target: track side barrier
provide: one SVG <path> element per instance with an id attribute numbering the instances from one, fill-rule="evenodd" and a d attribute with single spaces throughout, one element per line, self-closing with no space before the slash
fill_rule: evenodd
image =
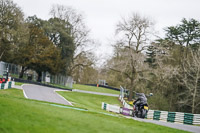
<path id="1" fill-rule="evenodd" d="M 0 89 L 8 89 L 14 87 L 15 83 L 14 81 L 9 81 L 11 82 L 1 83 L 0 84 Z"/>
<path id="2" fill-rule="evenodd" d="M 187 124 L 192 125 L 200 125 L 200 114 L 194 114 L 178 112 L 158 111 L 160 110 L 149 110 L 145 118 L 148 119 L 150 119 L 160 121 L 175 123 Z M 128 116 L 132 116 L 132 114 L 133 110 L 128 108 L 116 106 L 117 105 L 112 105 L 102 102 L 102 109 L 106 110 L 107 111 L 118 113 Z"/>
<path id="3" fill-rule="evenodd" d="M 175 123 L 179 123 L 193 125 L 200 125 L 200 114 L 191 114 L 189 113 L 175 112 L 160 111 L 156 110 L 149 110 L 147 114 L 147 119 L 151 119 L 155 120 L 168 122 Z"/>
<path id="4" fill-rule="evenodd" d="M 112 105 L 102 102 L 102 109 L 103 109 L 110 112 L 118 113 L 119 115 L 119 113 L 127 116 L 132 116 L 132 110 L 127 108 L 122 107 L 124 108 L 114 105 Z"/>
<path id="5" fill-rule="evenodd" d="M 120 113 L 120 107 L 118 106 L 112 105 L 102 102 L 102 109 L 104 109 L 104 110 L 116 113 Z"/>
<path id="6" fill-rule="evenodd" d="M 145 118 L 155 120 L 168 122 L 175 123 L 179 123 L 193 125 L 200 125 L 200 114 L 194 114 L 178 112 L 158 111 L 160 110 L 149 110 Z M 123 105 L 124 108 L 127 108 L 124 112 L 128 112 L 131 114 L 131 112 L 132 106 L 131 106 L 125 102 L 127 101 L 124 100 L 124 96 L 125 90 L 124 88 L 120 86 L 120 94 L 119 99 Z M 128 111 L 127 110 L 127 109 L 131 109 Z M 121 109 L 122 111 L 123 109 L 123 108 Z M 126 116 L 127 113 L 125 113 Z"/>

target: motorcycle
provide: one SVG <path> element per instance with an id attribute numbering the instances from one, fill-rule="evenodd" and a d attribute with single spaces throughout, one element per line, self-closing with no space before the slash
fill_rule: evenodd
<path id="1" fill-rule="evenodd" d="M 146 115 L 147 114 L 149 109 L 148 106 L 147 100 L 146 96 L 151 97 L 149 96 L 153 96 L 153 93 L 148 94 L 150 95 L 145 95 L 142 93 L 135 93 L 137 94 L 141 94 L 139 95 L 143 94 L 142 95 L 144 98 L 146 102 L 139 102 L 139 104 L 137 104 L 137 109 L 135 105 L 136 103 L 136 101 L 133 107 L 133 117 L 143 118 L 144 119 Z"/>
<path id="2" fill-rule="evenodd" d="M 136 110 L 135 104 L 133 107 L 133 117 L 142 118 L 144 119 L 146 114 L 148 113 L 148 104 L 139 104 L 139 105 Z"/>

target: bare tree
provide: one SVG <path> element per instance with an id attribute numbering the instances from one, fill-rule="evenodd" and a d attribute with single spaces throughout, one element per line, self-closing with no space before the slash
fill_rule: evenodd
<path id="1" fill-rule="evenodd" d="M 188 49 L 188 54 L 183 54 L 184 56 L 179 57 L 179 50 L 182 46 L 174 44 L 174 43 L 167 40 L 165 40 L 158 43 L 154 43 L 155 50 L 156 54 L 155 61 L 156 59 L 156 68 L 152 69 L 151 87 L 154 91 L 156 93 L 155 98 L 158 97 L 156 98 L 162 97 L 158 102 L 154 102 L 155 108 L 159 109 L 163 109 L 164 108 L 173 111 L 180 111 L 196 113 L 200 111 L 200 110 L 198 110 L 200 106 L 199 102 L 200 102 L 200 66 L 200 50 L 194 50 L 193 48 L 189 47 L 183 47 L 183 49 Z M 179 65 L 180 62 L 181 64 Z M 181 62 L 180 61 L 181 58 Z"/>
<path id="2" fill-rule="evenodd" d="M 71 34 L 74 39 L 74 42 L 76 46 L 76 50 L 78 51 L 78 48 L 85 46 L 89 40 L 88 37 L 89 31 L 86 26 L 84 22 L 84 18 L 83 18 L 82 14 L 79 13 L 74 9 L 70 7 L 61 5 L 53 5 L 51 10 L 50 13 L 53 17 L 56 17 L 66 21 L 67 22 L 69 22 L 71 27 Z"/>
<path id="3" fill-rule="evenodd" d="M 130 80 L 130 91 L 129 100 L 132 100 L 133 92 L 135 86 L 136 88 L 136 83 L 139 79 L 140 75 L 142 75 L 141 73 L 145 71 L 144 68 L 144 56 L 142 52 L 145 48 L 149 40 L 149 35 L 150 35 L 153 24 L 148 18 L 142 17 L 138 14 L 133 13 L 130 17 L 126 18 L 122 18 L 122 20 L 117 24 L 116 35 L 118 35 L 120 39 L 121 40 L 116 43 L 120 44 L 120 47 L 125 50 L 125 54 L 126 54 L 125 58 L 119 63 L 117 63 L 121 65 L 121 69 L 120 70 L 117 66 L 113 68 L 110 68 L 114 71 L 116 71 L 120 72 Z"/>
<path id="4" fill-rule="evenodd" d="M 82 54 L 82 55 L 77 57 L 76 61 L 77 65 L 78 66 L 74 67 L 73 74 L 74 80 L 78 83 L 83 83 L 85 84 L 92 83 L 96 82 L 98 77 L 97 74 L 98 74 L 96 69 L 95 68 L 95 64 L 96 60 L 94 54 L 92 53 L 84 53 L 86 54 Z"/>
<path id="5" fill-rule="evenodd" d="M 179 68 L 176 66 L 171 65 L 168 61 L 173 60 L 172 56 L 169 49 L 167 48 L 159 47 L 155 47 L 157 48 L 156 61 L 156 68 L 151 68 L 151 86 L 153 90 L 155 93 L 155 97 L 156 97 L 160 100 L 155 102 L 152 104 L 156 106 L 153 108 L 162 109 L 163 109 L 171 111 L 175 111 L 176 108 L 175 105 L 177 103 L 177 99 L 178 85 L 176 82 L 177 81 L 176 76 L 179 72 Z M 168 63 L 170 64 L 167 64 Z"/>
<path id="6" fill-rule="evenodd" d="M 200 49 L 196 50 L 198 51 L 190 50 L 190 51 L 186 58 L 184 59 L 183 64 L 182 70 L 179 74 L 179 83 L 185 87 L 185 90 L 181 90 L 183 91 L 179 94 L 179 97 L 181 97 L 181 99 L 179 102 L 180 105 L 183 106 L 187 106 L 191 107 L 192 111 L 192 113 L 196 113 L 194 112 L 199 108 L 200 104 Z"/>
<path id="7" fill-rule="evenodd" d="M 149 18 L 141 17 L 139 14 L 133 13 L 128 19 L 124 18 L 117 24 L 116 34 L 117 34 L 123 38 L 121 41 L 123 41 L 127 48 L 132 49 L 134 49 L 137 53 L 140 52 L 145 49 L 146 46 L 144 46 L 148 43 L 149 39 L 149 34 L 150 36 L 152 32 L 153 22 L 148 19 Z"/>
<path id="8" fill-rule="evenodd" d="M 136 53 L 136 52 L 131 53 L 131 57 L 130 59 L 129 49 L 125 48 L 120 48 L 122 49 L 118 49 L 118 52 L 115 57 L 114 57 L 110 60 L 108 65 L 111 71 L 117 72 L 121 74 L 124 80 L 127 84 L 128 85 L 124 85 L 128 88 L 132 88 L 134 86 L 135 90 L 138 86 L 136 85 L 140 82 L 139 81 L 143 80 L 143 74 L 141 74 L 147 70 L 147 66 L 148 65 L 144 64 L 145 57 L 144 54 L 140 53 Z M 127 82 L 128 79 L 131 82 Z"/>

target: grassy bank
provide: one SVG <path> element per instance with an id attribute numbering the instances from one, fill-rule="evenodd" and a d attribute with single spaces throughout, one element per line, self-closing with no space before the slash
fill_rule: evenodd
<path id="1" fill-rule="evenodd" d="M 74 84 L 73 87 L 73 89 L 85 90 L 86 91 L 91 91 L 104 93 L 119 94 L 121 93 L 118 91 L 113 90 L 101 87 L 90 86 L 86 85 Z"/>
<path id="2" fill-rule="evenodd" d="M 144 133 L 154 133 L 167 132 L 176 133 L 181 132 L 179 133 L 184 133 L 184 131 L 177 130 L 148 123 L 144 123 L 128 119 L 115 117 L 88 111 L 80 111 L 72 109 L 68 109 L 56 107 L 46 103 L 27 99 L 24 98 L 21 90 L 10 89 L 8 90 L 0 90 L 0 132 L 5 133 L 34 133 L 43 132 L 48 133 L 58 133 L 62 132 L 69 133 L 92 133 L 96 132 L 99 133 L 105 133 L 109 132 L 118 133 L 126 132 L 127 133 L 131 132 Z"/>
<path id="3" fill-rule="evenodd" d="M 74 92 L 67 92 L 59 91 L 61 92 L 56 92 L 58 93 L 64 97 L 71 102 L 77 107 L 87 108 L 88 110 L 93 111 L 100 111 L 102 112 L 101 106 L 102 102 L 104 102 L 115 105 L 120 106 L 120 103 L 117 97 L 113 97 L 98 95 L 82 93 Z"/>
<path id="4" fill-rule="evenodd" d="M 22 85 L 26 83 L 19 82 L 15 82 L 15 85 L 21 86 Z"/>

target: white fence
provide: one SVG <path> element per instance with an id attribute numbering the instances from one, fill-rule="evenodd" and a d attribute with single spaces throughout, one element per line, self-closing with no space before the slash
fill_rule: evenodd
<path id="1" fill-rule="evenodd" d="M 118 106 L 107 104 L 103 102 L 102 103 L 102 109 L 106 110 L 111 112 L 120 113 L 120 107 Z"/>

